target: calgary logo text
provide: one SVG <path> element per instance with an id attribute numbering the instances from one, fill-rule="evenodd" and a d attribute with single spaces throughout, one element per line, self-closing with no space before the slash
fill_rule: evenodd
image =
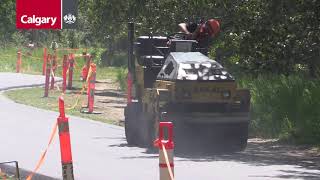
<path id="1" fill-rule="evenodd" d="M 75 23 L 76 19 L 76 17 L 72 14 L 68 13 L 70 14 L 65 15 L 63 18 L 65 23 L 70 24 L 71 24 Z"/>
<path id="2" fill-rule="evenodd" d="M 22 15 L 20 21 L 21 19 L 21 23 L 26 24 L 36 24 L 34 25 L 39 26 L 43 24 L 51 24 L 49 25 L 54 26 L 56 22 L 57 18 L 58 17 L 37 17 L 34 15 L 33 14 L 31 18 L 29 15 L 29 17 L 26 15 Z"/>

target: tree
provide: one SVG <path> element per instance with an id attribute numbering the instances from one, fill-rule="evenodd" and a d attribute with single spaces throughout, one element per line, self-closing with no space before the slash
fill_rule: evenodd
<path id="1" fill-rule="evenodd" d="M 15 1 L 11 0 L 2 0 L 0 4 L 0 41 L 5 42 L 7 42 L 11 40 L 11 36 L 14 31 L 15 33 Z"/>

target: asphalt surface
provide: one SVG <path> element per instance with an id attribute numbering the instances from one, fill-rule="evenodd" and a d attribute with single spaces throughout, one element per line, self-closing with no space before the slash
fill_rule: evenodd
<path id="1" fill-rule="evenodd" d="M 149 152 L 145 149 L 136 147 L 129 147 L 126 143 L 123 128 L 86 119 L 69 116 L 75 180 L 152 180 L 159 179 L 158 166 L 158 157 L 157 153 Z M 190 179 L 213 180 L 233 180 L 237 179 L 242 180 L 297 179 L 320 179 L 320 172 L 317 158 L 307 159 L 303 158 L 286 158 L 285 152 L 278 151 L 255 143 L 249 143 L 247 150 L 242 153 L 220 155 L 208 154 L 189 154 L 177 153 L 175 160 L 175 179 L 192 180 Z M 31 170 L 35 168 L 36 164 L 47 145 L 50 134 L 58 116 L 58 113 L 39 109 L 15 103 L 0 94 L 0 162 L 5 161 L 18 160 L 21 168 L 27 170 Z M 61 170 L 59 140 L 56 133 L 55 140 L 47 153 L 45 161 L 39 171 L 39 173 L 55 178 L 61 179 Z M 6 73 L 0 73 L 0 89 L 8 89 L 11 87 L 18 87 L 39 84 L 43 83 L 44 78 L 41 76 L 36 76 Z"/>
<path id="2" fill-rule="evenodd" d="M 45 76 L 37 75 L 33 75 L 17 73 L 10 73 L 0 72 L 0 91 L 5 90 L 13 89 L 16 88 L 31 87 L 36 86 L 43 85 L 45 81 Z M 60 80 L 62 79 L 58 78 L 56 78 Z"/>

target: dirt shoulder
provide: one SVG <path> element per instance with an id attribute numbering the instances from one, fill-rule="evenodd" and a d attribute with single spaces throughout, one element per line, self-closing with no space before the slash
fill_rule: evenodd
<path id="1" fill-rule="evenodd" d="M 126 105 L 126 93 L 120 90 L 119 86 L 117 83 L 110 79 L 103 79 L 105 80 L 100 80 L 96 82 L 95 101 L 95 110 L 100 113 L 107 119 L 113 122 L 118 125 L 123 125 L 124 119 L 124 109 Z"/>

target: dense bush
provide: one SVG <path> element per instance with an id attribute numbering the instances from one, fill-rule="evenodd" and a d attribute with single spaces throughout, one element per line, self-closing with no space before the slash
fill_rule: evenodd
<path id="1" fill-rule="evenodd" d="M 270 75 L 266 76 L 261 76 L 253 78 L 244 78 L 239 82 L 240 86 L 250 88 L 252 96 L 252 120 L 251 124 L 252 132 L 256 135 L 274 137 L 279 137 L 296 140 L 299 142 L 310 143 L 320 142 L 320 113 L 319 109 L 320 105 L 320 81 L 316 80 L 307 79 L 301 76 L 296 75 L 292 76 L 283 76 Z"/>

